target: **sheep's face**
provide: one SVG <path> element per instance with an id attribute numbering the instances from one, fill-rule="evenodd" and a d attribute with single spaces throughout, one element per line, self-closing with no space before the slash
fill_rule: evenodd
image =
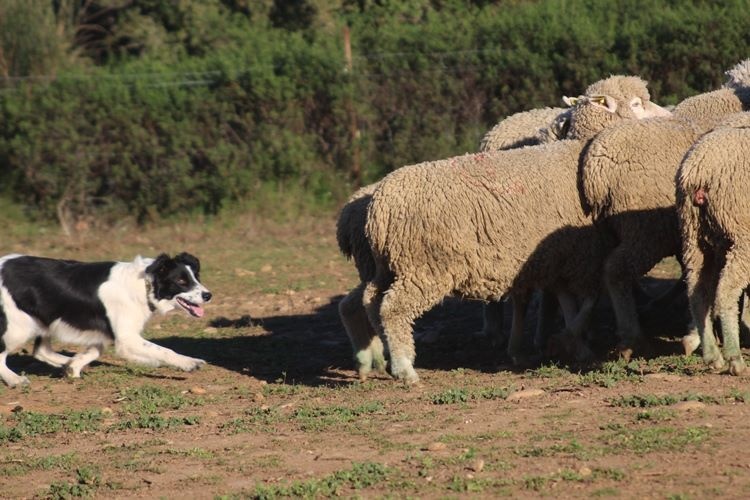
<path id="1" fill-rule="evenodd" d="M 645 82 L 638 77 L 630 77 L 614 76 L 591 85 L 587 90 L 586 94 L 577 98 L 563 98 L 565 103 L 572 106 L 570 131 L 569 138 L 583 139 L 592 137 L 611 124 L 626 119 L 642 119 L 663 116 L 670 116 L 670 112 L 651 102 Z"/>

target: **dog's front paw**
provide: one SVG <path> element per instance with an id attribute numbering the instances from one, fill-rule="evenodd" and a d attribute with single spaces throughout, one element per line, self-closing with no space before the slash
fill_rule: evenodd
<path id="1" fill-rule="evenodd" d="M 179 367 L 181 370 L 189 372 L 194 371 L 206 364 L 206 361 L 201 359 L 189 357 L 186 357 Z"/>
<path id="2" fill-rule="evenodd" d="M 25 376 L 17 376 L 17 375 L 9 380 L 5 380 L 7 384 L 10 388 L 14 388 L 26 386 L 30 385 L 29 379 Z"/>

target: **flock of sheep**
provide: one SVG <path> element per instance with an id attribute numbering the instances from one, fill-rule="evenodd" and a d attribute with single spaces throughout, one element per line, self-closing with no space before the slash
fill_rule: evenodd
<path id="1" fill-rule="evenodd" d="M 639 348 L 643 337 L 634 295 L 639 279 L 664 257 L 677 256 L 685 276 L 668 295 L 682 294 L 686 282 L 694 328 L 682 341 L 687 355 L 702 345 L 703 360 L 715 369 L 740 374 L 745 368 L 739 345 L 739 300 L 750 281 L 750 203 L 746 202 L 750 180 L 750 58 L 729 70 L 723 88 L 688 98 L 669 111 L 651 102 L 645 81 L 633 76 L 613 76 L 592 84 L 579 98 L 563 98 L 568 107 L 532 110 L 508 117 L 489 131 L 481 141 L 479 153 L 403 167 L 355 193 L 341 211 L 336 231 L 340 250 L 355 263 L 361 281 L 339 304 L 340 316 L 351 341 L 360 379 L 373 370 L 385 371 L 387 346 L 390 374 L 409 383 L 417 382 L 412 322 L 448 296 L 485 300 L 484 331 L 494 339 L 502 338 L 502 298 L 512 298 L 513 316 L 506 351 L 515 362 L 520 358 L 526 308 L 533 292 L 540 291 L 539 319 L 534 344 L 540 350 L 550 343 L 568 348 L 580 362 L 593 357 L 584 335 L 599 295 L 608 293 L 617 323 L 618 355 L 628 359 Z M 559 306 L 566 328 L 548 340 L 544 334 Z M 713 324 L 718 319 L 721 326 L 722 350 L 718 346 Z"/>

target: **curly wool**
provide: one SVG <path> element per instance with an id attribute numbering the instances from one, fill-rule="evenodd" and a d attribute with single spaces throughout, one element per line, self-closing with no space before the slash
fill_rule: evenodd
<path id="1" fill-rule="evenodd" d="M 613 236 L 613 247 L 605 262 L 604 276 L 617 318 L 618 334 L 623 341 L 623 354 L 628 351 L 642 335 L 631 290 L 637 280 L 663 258 L 680 254 L 680 238 L 675 210 L 674 185 L 675 174 L 686 152 L 700 136 L 721 122 L 728 115 L 747 108 L 750 103 L 750 96 L 745 89 L 722 89 L 689 98 L 679 104 L 675 109 L 672 117 L 620 123 L 604 131 L 593 140 L 582 162 L 581 183 L 584 205 L 606 234 Z"/>
<path id="2" fill-rule="evenodd" d="M 412 321 L 449 294 L 487 300 L 496 300 L 508 293 L 521 293 L 536 288 L 554 289 L 564 287 L 582 296 L 596 294 L 599 287 L 600 244 L 595 230 L 581 209 L 577 181 L 578 161 L 587 139 L 614 121 L 635 117 L 628 104 L 633 97 L 647 95 L 644 82 L 637 78 L 615 76 L 593 88 L 604 95 L 611 86 L 618 102 L 615 114 L 585 98 L 572 110 L 570 135 L 579 139 L 492 153 L 483 153 L 405 167 L 392 173 L 383 180 L 373 195 L 365 229 L 376 261 L 376 277 L 365 292 L 364 299 L 371 322 L 383 331 L 388 341 L 394 376 L 412 381 L 419 379 L 413 369 L 414 349 L 411 328 Z"/>
<path id="3" fill-rule="evenodd" d="M 559 117 L 567 113 L 569 109 L 563 108 L 541 108 L 513 114 L 501 121 L 486 133 L 480 141 L 479 151 L 496 151 L 538 144 L 542 142 L 549 142 L 551 137 L 561 138 L 562 130 L 551 130 L 552 126 L 556 124 Z"/>
<path id="4" fill-rule="evenodd" d="M 750 191 L 750 113 L 739 113 L 726 118 L 720 127 L 704 136 L 691 149 L 683 161 L 677 174 L 676 201 L 682 239 L 682 249 L 692 314 L 703 344 L 703 359 L 715 368 L 721 368 L 728 360 L 730 373 L 738 375 L 744 371 L 745 365 L 740 351 L 738 322 L 739 312 L 737 299 L 750 281 L 750 203 L 746 194 Z M 716 344 L 712 318 L 713 314 L 719 317 L 722 330 L 723 355 Z"/>

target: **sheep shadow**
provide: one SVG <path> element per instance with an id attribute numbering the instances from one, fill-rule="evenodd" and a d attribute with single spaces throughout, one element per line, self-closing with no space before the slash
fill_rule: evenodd
<path id="1" fill-rule="evenodd" d="M 209 323 L 219 331 L 210 337 L 200 338 L 175 336 L 159 338 L 156 342 L 179 353 L 204 359 L 209 363 L 240 374 L 269 382 L 295 383 L 314 386 L 323 385 L 348 384 L 357 381 L 350 344 L 338 314 L 338 303 L 344 296 L 336 296 L 310 313 L 260 317 L 214 318 Z M 496 372 L 497 360 L 493 350 L 488 349 L 489 340 L 478 334 L 482 327 L 482 304 L 477 302 L 448 299 L 416 321 L 415 338 L 417 346 L 417 368 L 445 371 L 460 368 L 474 369 L 485 372 Z"/>

